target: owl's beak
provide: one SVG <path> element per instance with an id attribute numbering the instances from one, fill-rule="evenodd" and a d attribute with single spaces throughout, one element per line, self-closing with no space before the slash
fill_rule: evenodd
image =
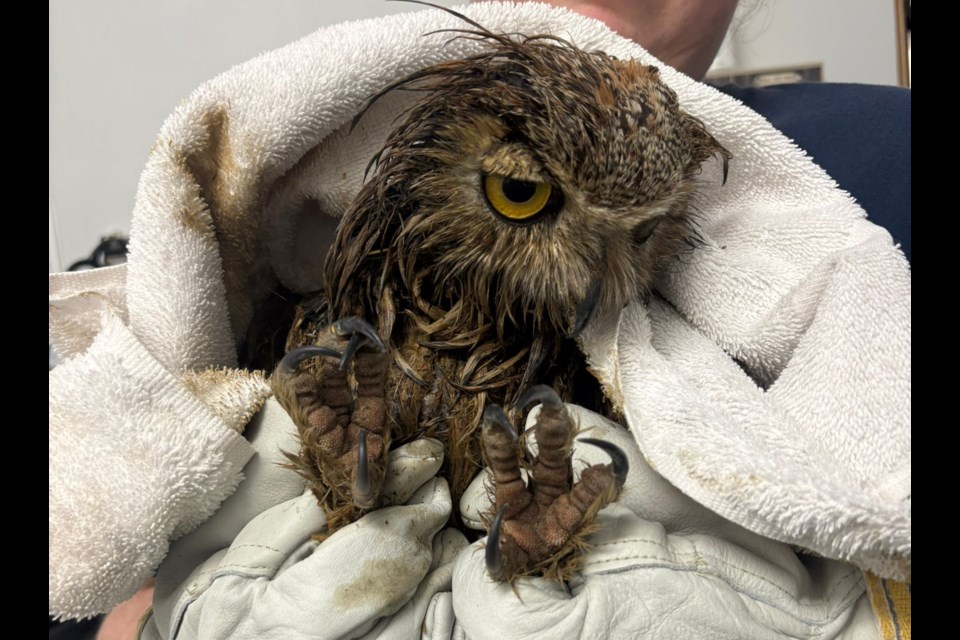
<path id="1" fill-rule="evenodd" d="M 580 334 L 594 314 L 599 303 L 601 291 L 601 282 L 598 278 L 590 287 L 585 297 L 577 306 L 573 326 L 568 333 L 568 338 L 575 338 Z"/>

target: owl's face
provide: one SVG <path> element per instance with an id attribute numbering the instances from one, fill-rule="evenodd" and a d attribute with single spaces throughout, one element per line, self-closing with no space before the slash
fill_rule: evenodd
<path id="1" fill-rule="evenodd" d="M 346 274 L 361 269 L 365 259 L 346 244 L 358 242 L 375 250 L 366 254 L 381 269 L 395 269 L 400 280 L 443 307 L 471 297 L 500 328 L 510 325 L 565 335 L 576 334 L 597 305 L 622 305 L 646 293 L 658 263 L 676 253 L 690 233 L 690 197 L 702 162 L 717 154 L 726 162 L 728 154 L 698 121 L 680 110 L 675 94 L 660 81 L 657 69 L 544 39 L 513 42 L 498 38 L 492 52 L 463 61 L 441 64 L 419 75 L 416 88 L 427 93 L 388 139 L 373 174 L 341 228 L 340 247 L 347 252 Z"/>

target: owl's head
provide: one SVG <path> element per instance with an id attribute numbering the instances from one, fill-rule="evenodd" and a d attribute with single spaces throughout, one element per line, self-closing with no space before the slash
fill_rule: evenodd
<path id="1" fill-rule="evenodd" d="M 553 37 L 510 38 L 483 31 L 469 32 L 491 44 L 488 52 L 463 60 L 438 64 L 386 88 L 423 91 L 424 97 L 406 113 L 373 162 L 373 173 L 341 224 L 327 267 L 328 284 L 343 312 L 356 300 L 357 287 L 377 288 L 392 282 L 417 306 L 449 308 L 461 301 L 477 307 L 482 318 L 502 330 L 510 326 L 565 336 L 578 333 L 597 305 L 623 305 L 645 294 L 658 267 L 682 250 L 692 234 L 691 196 L 703 162 L 715 155 L 726 165 L 730 154 L 708 133 L 700 121 L 680 110 L 676 94 L 661 81 L 657 68 L 580 49 Z"/>

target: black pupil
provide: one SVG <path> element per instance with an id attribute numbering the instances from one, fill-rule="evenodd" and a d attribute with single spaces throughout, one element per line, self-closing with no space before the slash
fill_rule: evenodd
<path id="1" fill-rule="evenodd" d="M 536 191 L 536 184 L 531 182 L 511 179 L 507 178 L 502 181 L 502 191 L 504 196 L 509 200 L 515 203 L 525 203 L 532 199 Z"/>

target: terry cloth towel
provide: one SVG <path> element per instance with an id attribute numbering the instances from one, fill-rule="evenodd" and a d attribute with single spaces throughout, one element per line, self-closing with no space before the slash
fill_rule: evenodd
<path id="1" fill-rule="evenodd" d="M 250 449 L 237 432 L 264 395 L 262 381 L 235 372 L 237 349 L 258 308 L 278 283 L 298 291 L 314 290 L 330 233 L 362 182 L 364 168 L 399 113 L 417 97 L 395 91 L 379 101 L 350 133 L 348 124 L 369 97 L 391 81 L 433 63 L 476 53 L 484 44 L 430 31 L 464 27 L 463 21 L 436 9 L 329 27 L 232 69 L 200 87 L 164 124 L 142 175 L 134 211 L 128 264 L 113 271 L 51 275 L 50 338 L 66 361 L 50 375 L 50 611 L 69 618 L 102 612 L 132 594 L 164 556 L 169 541 L 211 514 L 238 482 Z M 682 102 L 734 155 L 725 187 L 716 161 L 705 165 L 697 205 L 704 244 L 662 275 L 652 302 L 595 318 L 582 340 L 584 349 L 611 395 L 620 401 L 636 441 L 652 465 L 681 490 L 716 512 L 758 533 L 901 580 L 910 576 L 910 278 L 908 265 L 885 231 L 866 221 L 863 210 L 791 142 L 738 102 L 675 71 L 596 21 L 545 5 L 476 4 L 462 11 L 493 31 L 556 34 L 580 46 L 656 65 Z"/>

